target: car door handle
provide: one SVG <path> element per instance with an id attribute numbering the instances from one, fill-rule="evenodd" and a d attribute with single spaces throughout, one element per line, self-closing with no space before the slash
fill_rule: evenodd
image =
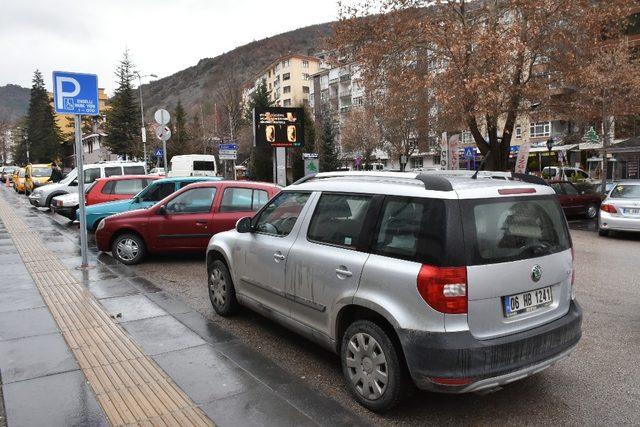
<path id="1" fill-rule="evenodd" d="M 198 220 L 197 222 L 196 220 L 196 224 L 199 225 L 207 225 L 207 221 L 202 220 Z"/>
<path id="2" fill-rule="evenodd" d="M 275 261 L 277 262 L 284 261 L 286 258 L 286 256 L 279 252 L 276 252 L 273 256 Z"/>
<path id="3" fill-rule="evenodd" d="M 337 267 L 335 271 L 339 278 L 341 276 L 348 277 L 352 277 L 353 273 L 343 266 L 342 266 L 338 268 Z"/>

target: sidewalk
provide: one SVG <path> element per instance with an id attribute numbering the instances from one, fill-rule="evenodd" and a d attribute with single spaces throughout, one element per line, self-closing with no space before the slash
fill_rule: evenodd
<path id="1" fill-rule="evenodd" d="M 315 392 L 296 377 L 285 371 L 144 278 L 136 276 L 132 269 L 118 263 L 107 255 L 90 252 L 91 269 L 83 271 L 76 268 L 80 263 L 77 229 L 63 227 L 51 219 L 48 213 L 31 208 L 26 200 L 5 188 L 0 188 L 0 371 L 8 426 L 41 425 L 119 425 L 130 424 L 165 425 L 353 425 L 358 423 L 353 415 L 333 401 Z"/>

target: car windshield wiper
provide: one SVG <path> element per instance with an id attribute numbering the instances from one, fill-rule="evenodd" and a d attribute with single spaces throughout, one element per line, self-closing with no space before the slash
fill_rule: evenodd
<path id="1" fill-rule="evenodd" d="M 550 244 L 542 242 L 537 244 L 528 246 L 522 249 L 521 254 L 527 254 L 527 253 L 532 255 L 537 256 L 548 254 L 552 252 L 556 247 Z"/>

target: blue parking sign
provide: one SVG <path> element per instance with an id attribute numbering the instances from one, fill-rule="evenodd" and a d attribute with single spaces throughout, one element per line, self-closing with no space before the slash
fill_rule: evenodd
<path id="1" fill-rule="evenodd" d="M 99 115 L 98 84 L 96 74 L 84 74 L 68 72 L 53 71 L 53 90 L 54 106 L 56 113 L 63 114 L 90 115 Z"/>

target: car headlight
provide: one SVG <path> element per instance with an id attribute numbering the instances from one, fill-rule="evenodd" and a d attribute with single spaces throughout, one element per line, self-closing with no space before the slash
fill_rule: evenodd
<path id="1" fill-rule="evenodd" d="M 105 219 L 102 219 L 99 223 L 97 227 L 96 226 L 96 231 L 103 229 L 105 226 Z"/>
<path id="2" fill-rule="evenodd" d="M 41 190 L 37 190 L 33 192 L 32 191 L 32 195 L 34 198 L 38 198 L 42 196 L 42 192 Z"/>

